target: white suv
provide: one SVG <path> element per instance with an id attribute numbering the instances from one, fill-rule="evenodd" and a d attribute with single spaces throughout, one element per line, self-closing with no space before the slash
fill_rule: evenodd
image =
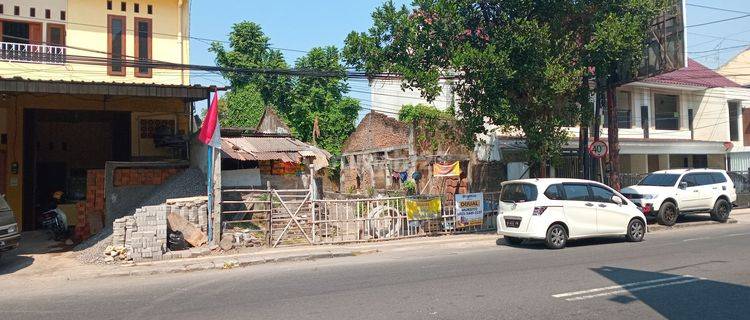
<path id="1" fill-rule="evenodd" d="M 683 214 L 701 212 L 709 212 L 713 220 L 723 222 L 727 220 L 737 197 L 733 182 L 724 170 L 704 169 L 673 169 L 654 172 L 646 176 L 636 185 L 622 189 L 622 194 L 638 205 L 647 216 L 654 216 L 659 224 L 670 226 L 674 225 L 679 215 Z"/>
<path id="2" fill-rule="evenodd" d="M 583 238 L 599 236 L 626 236 L 627 240 L 636 242 L 642 241 L 646 231 L 646 218 L 636 205 L 617 192 L 605 185 L 593 181 L 574 179 L 552 179 L 548 178 L 507 181 L 502 183 L 501 196 L 497 221 L 498 233 L 504 236 L 505 241 L 513 245 L 519 244 L 525 239 L 542 239 L 550 249 L 562 249 L 569 239 Z"/>

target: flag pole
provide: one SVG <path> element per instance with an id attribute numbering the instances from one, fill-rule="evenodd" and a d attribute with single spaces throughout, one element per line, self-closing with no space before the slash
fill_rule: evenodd
<path id="1" fill-rule="evenodd" d="M 219 192 L 218 199 L 214 185 L 217 182 L 213 179 L 216 168 L 215 153 L 215 149 L 220 149 L 220 125 L 218 122 L 218 92 L 215 88 L 213 99 L 211 99 L 211 94 L 208 92 L 208 100 L 209 106 L 198 137 L 200 141 L 207 145 L 207 164 L 206 171 L 207 177 L 206 181 L 208 204 L 207 202 L 208 225 L 206 229 L 208 233 L 208 239 L 209 243 L 213 244 L 215 240 L 213 235 L 215 227 L 214 224 L 216 219 L 221 219 L 216 217 L 215 211 L 220 210 L 219 203 L 214 203 L 215 199 L 220 201 L 221 197 Z M 220 181 L 220 177 L 216 179 Z"/>
<path id="2" fill-rule="evenodd" d="M 208 201 L 207 205 L 208 211 L 208 227 L 207 225 L 208 241 L 209 243 L 213 243 L 213 179 L 213 147 L 209 145 L 207 147 L 207 191 Z"/>

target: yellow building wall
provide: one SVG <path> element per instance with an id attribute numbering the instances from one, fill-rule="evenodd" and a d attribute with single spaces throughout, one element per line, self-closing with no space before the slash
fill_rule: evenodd
<path id="1" fill-rule="evenodd" d="M 126 54 L 129 60 L 135 56 L 135 36 L 134 32 L 135 18 L 147 18 L 152 20 L 152 60 L 183 64 L 189 64 L 189 0 L 147 0 L 127 1 L 127 12 L 120 11 L 120 0 L 113 2 L 113 10 L 107 10 L 106 1 L 100 0 L 68 0 L 67 5 L 67 19 L 63 21 L 59 20 L 59 14 L 53 14 L 52 19 L 44 19 L 44 6 L 37 7 L 37 18 L 27 17 L 28 9 L 22 9 L 23 14 L 16 20 L 23 20 L 44 23 L 45 35 L 48 23 L 62 24 L 66 25 L 66 37 L 67 55 L 106 58 L 108 47 L 108 15 L 126 16 Z M 146 83 L 183 85 L 189 84 L 189 72 L 180 70 L 154 69 L 152 78 L 136 78 L 134 67 L 127 68 L 126 76 L 111 76 L 107 74 L 107 66 L 76 64 L 55 65 L 36 63 L 0 62 L 0 76 L 5 77 L 21 76 L 28 79 L 100 82 Z M 140 13 L 135 13 L 133 9 L 136 2 L 140 5 Z M 153 5 L 153 14 L 147 14 L 147 5 Z M 13 9 L 7 6 L 6 12 Z"/>
<path id="2" fill-rule="evenodd" d="M 718 73 L 735 82 L 743 86 L 750 85 L 750 74 L 748 74 L 747 70 L 750 69 L 750 50 L 745 50 L 726 63 L 717 70 Z"/>

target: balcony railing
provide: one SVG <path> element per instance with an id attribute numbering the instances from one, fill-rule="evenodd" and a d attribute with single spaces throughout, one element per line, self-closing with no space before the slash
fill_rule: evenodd
<path id="1" fill-rule="evenodd" d="M 53 64 L 57 65 L 66 63 L 66 48 L 57 46 L 28 44 L 4 42 L 0 42 L 0 61 L 24 62 L 48 64 Z"/>

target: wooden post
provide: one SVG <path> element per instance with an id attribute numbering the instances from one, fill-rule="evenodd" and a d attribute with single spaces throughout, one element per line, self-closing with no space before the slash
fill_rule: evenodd
<path id="1" fill-rule="evenodd" d="M 267 229 L 267 236 L 268 246 L 270 247 L 272 244 L 272 227 L 273 205 L 273 194 L 271 191 L 271 185 L 270 181 L 267 180 L 267 190 L 269 204 L 268 205 L 268 215 L 267 220 L 268 218 Z"/>
<path id="2" fill-rule="evenodd" d="M 315 217 L 315 201 L 313 201 L 318 199 L 316 182 L 314 177 L 315 175 L 315 165 L 310 163 L 310 181 L 309 185 L 310 191 L 310 214 L 311 230 L 311 234 L 312 244 L 316 244 L 316 238 Z M 305 204 L 301 204 L 302 207 Z"/>
<path id="3" fill-rule="evenodd" d="M 214 159 L 212 168 L 213 180 L 212 189 L 213 199 L 213 222 L 212 239 L 215 244 L 221 239 L 222 212 L 221 203 L 222 198 L 221 161 L 221 153 L 214 150 L 213 155 Z"/>

